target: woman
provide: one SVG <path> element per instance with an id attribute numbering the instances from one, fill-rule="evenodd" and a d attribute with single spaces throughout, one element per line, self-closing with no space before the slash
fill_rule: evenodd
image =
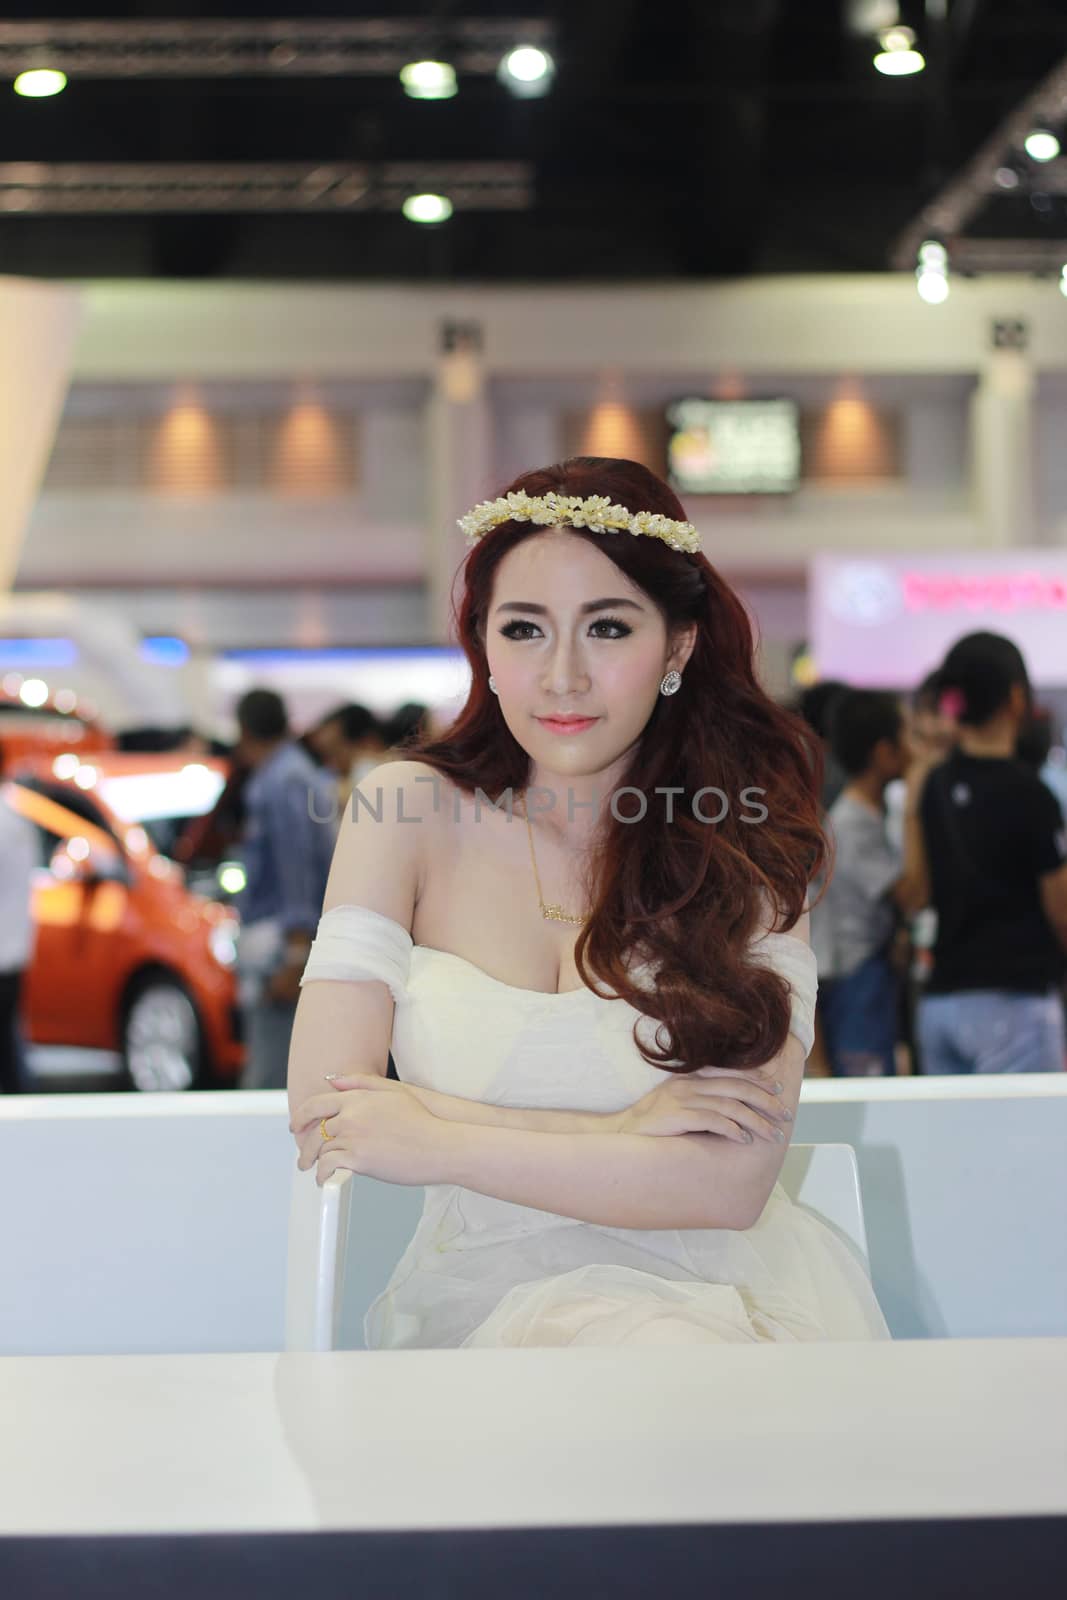
<path id="1" fill-rule="evenodd" d="M 921 792 L 920 812 L 929 881 L 929 897 L 938 917 L 932 971 L 918 1009 L 918 1035 L 924 1074 L 1062 1071 L 1067 1063 L 1062 985 L 1067 943 L 1067 840 L 1060 805 L 1030 766 L 1017 758 L 1018 738 L 1033 709 L 1026 663 L 1014 642 L 1002 636 L 981 631 L 961 638 L 950 650 L 939 673 L 943 709 L 953 716 L 959 730 L 951 755 L 931 771 Z"/>
<path id="2" fill-rule="evenodd" d="M 823 859 L 813 772 L 797 722 L 765 696 L 754 678 L 752 630 L 742 604 L 701 554 L 676 496 L 646 468 L 623 460 L 581 457 L 519 478 L 501 501 L 482 504 L 461 521 L 471 543 L 458 630 L 474 675 L 468 702 L 449 730 L 368 779 L 342 830 L 293 1033 L 288 1090 L 301 1167 L 324 1179 L 340 1167 L 428 1190 L 418 1231 L 365 1321 L 368 1347 L 664 1343 L 889 1337 L 864 1269 L 830 1229 L 791 1203 L 777 1182 L 800 1092 L 816 987 L 804 908 L 809 881 Z M 383 1079 L 390 1045 L 402 1082 Z"/>

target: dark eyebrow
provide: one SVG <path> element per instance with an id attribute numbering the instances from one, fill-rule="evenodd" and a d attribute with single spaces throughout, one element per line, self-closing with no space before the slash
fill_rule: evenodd
<path id="1" fill-rule="evenodd" d="M 621 598 L 606 598 L 586 603 L 579 608 L 582 615 L 609 608 L 628 607 L 642 613 L 645 607 L 629 599 Z M 505 602 L 496 608 L 497 611 L 518 611 L 544 615 L 548 615 L 548 608 L 538 604 L 522 602 Z"/>

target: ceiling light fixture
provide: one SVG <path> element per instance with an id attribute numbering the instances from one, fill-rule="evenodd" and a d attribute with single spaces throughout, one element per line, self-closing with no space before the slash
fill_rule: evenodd
<path id="1" fill-rule="evenodd" d="M 879 33 L 880 52 L 874 56 L 873 64 L 880 73 L 887 76 L 905 76 L 915 74 L 925 69 L 925 57 L 914 47 L 916 36 L 912 29 L 902 26 L 896 26 Z"/>
<path id="2" fill-rule="evenodd" d="M 1046 128 L 1034 128 L 1024 139 L 1024 148 L 1028 156 L 1035 162 L 1043 163 L 1055 159 L 1060 153 L 1060 142 L 1055 133 Z"/>
<path id="3" fill-rule="evenodd" d="M 456 95 L 458 87 L 455 69 L 450 63 L 434 60 L 418 60 L 407 64 L 401 70 L 399 75 L 406 94 L 411 98 L 425 100 L 437 100 L 450 98 Z"/>
<path id="4" fill-rule="evenodd" d="M 948 253 L 944 244 L 935 239 L 927 239 L 919 246 L 916 273 L 917 293 L 926 304 L 942 304 L 949 296 Z"/>
<path id="5" fill-rule="evenodd" d="M 410 221 L 425 224 L 439 223 L 447 220 L 452 216 L 453 210 L 452 202 L 445 196 L 428 193 L 410 195 L 403 201 L 402 208 L 403 215 Z"/>
<path id="6" fill-rule="evenodd" d="M 945 273 L 948 265 L 948 254 L 944 245 L 938 241 L 932 240 L 925 240 L 918 250 L 918 258 L 920 265 L 923 269 L 928 269 Z"/>
<path id="7" fill-rule="evenodd" d="M 48 68 L 37 68 L 24 71 L 18 74 L 13 83 L 14 92 L 22 97 L 35 98 L 43 98 L 53 96 L 61 92 L 67 85 L 67 77 L 62 71 Z"/>
<path id="8" fill-rule="evenodd" d="M 501 60 L 497 76 L 513 95 L 520 98 L 530 98 L 544 96 L 550 90 L 555 73 L 555 64 L 548 52 L 534 45 L 520 44 L 508 51 Z"/>

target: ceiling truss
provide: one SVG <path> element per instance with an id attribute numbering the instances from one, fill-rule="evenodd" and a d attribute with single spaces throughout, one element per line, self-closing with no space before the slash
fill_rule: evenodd
<path id="1" fill-rule="evenodd" d="M 1022 155 L 1024 139 L 1036 125 L 1062 125 L 1067 115 L 1067 62 L 1065 58 L 997 128 L 966 167 L 929 202 L 903 231 L 891 249 L 891 265 L 901 271 L 915 268 L 920 243 L 933 236 L 948 245 L 952 266 L 965 271 L 1004 271 L 1049 270 L 1064 260 L 1063 240 L 968 238 L 966 228 L 991 197 L 1008 192 L 1023 194 L 1067 195 L 1067 161 L 1062 159 L 1037 165 Z M 1009 190 L 997 175 L 1006 171 L 1015 175 Z"/>
<path id="2" fill-rule="evenodd" d="M 431 18 L 192 20 L 157 21 L 57 20 L 0 22 L 0 73 L 11 76 L 32 68 L 53 67 L 80 78 L 343 76 L 395 75 L 406 64 L 423 55 L 445 53 L 457 70 L 469 74 L 494 74 L 504 53 L 520 42 L 551 48 L 554 30 L 545 19 L 519 17 L 512 19 L 454 18 L 437 21 Z"/>
<path id="3" fill-rule="evenodd" d="M 448 162 L 354 163 L 324 161 L 293 163 L 0 163 L 0 213 L 47 214 L 217 212 L 294 212 L 399 211 L 406 197 L 423 192 L 444 193 L 457 211 L 513 211 L 529 209 L 533 203 L 533 168 L 522 162 Z"/>

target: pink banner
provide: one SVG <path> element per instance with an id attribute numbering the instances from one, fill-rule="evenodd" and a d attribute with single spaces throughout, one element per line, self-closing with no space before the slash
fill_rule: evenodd
<path id="1" fill-rule="evenodd" d="M 998 553 L 906 556 L 877 558 L 822 555 L 813 560 L 809 580 L 809 638 L 820 678 L 838 678 L 856 685 L 912 688 L 941 661 L 951 644 L 964 634 L 982 630 L 1008 635 L 1023 651 L 1036 688 L 1067 687 L 1067 551 L 1026 551 Z"/>

